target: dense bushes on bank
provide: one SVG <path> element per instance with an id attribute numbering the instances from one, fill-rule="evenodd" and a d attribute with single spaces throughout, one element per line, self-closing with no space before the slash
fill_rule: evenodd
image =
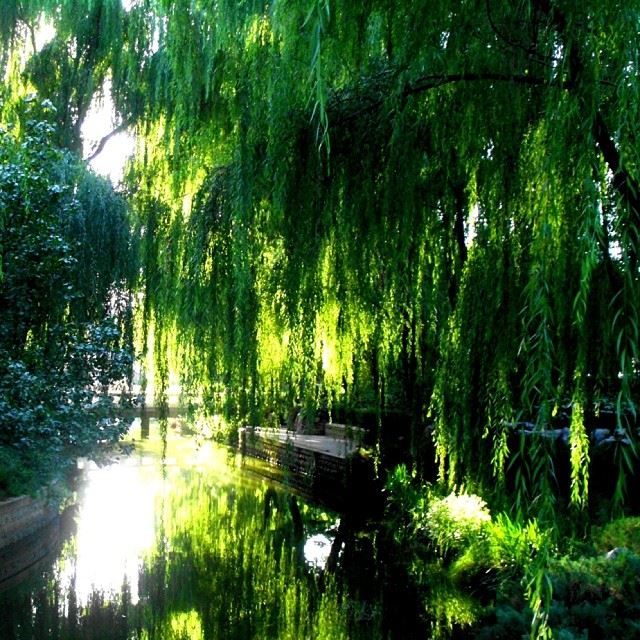
<path id="1" fill-rule="evenodd" d="M 637 637 L 640 632 L 640 517 L 623 517 L 593 529 L 586 538 L 569 529 L 566 522 L 547 523 L 546 527 L 536 520 L 526 520 L 501 513 L 492 514 L 479 496 L 459 490 L 444 496 L 437 488 L 420 484 L 403 465 L 391 472 L 387 485 L 387 517 L 394 539 L 407 562 L 410 574 L 423 595 L 427 615 L 432 616 L 436 637 L 472 638 L 476 640 L 555 637 L 563 640 L 625 638 Z"/>
<path id="2" fill-rule="evenodd" d="M 135 277 L 135 257 L 126 204 L 108 183 L 87 172 L 75 156 L 54 147 L 52 120 L 55 116 L 50 105 L 30 98 L 13 105 L 0 105 L 0 243 L 0 491 L 0 496 L 32 491 L 66 468 L 78 455 L 85 455 L 100 443 L 116 440 L 125 427 L 106 392 L 113 385 L 125 386 L 132 368 L 131 331 L 131 286 Z"/>

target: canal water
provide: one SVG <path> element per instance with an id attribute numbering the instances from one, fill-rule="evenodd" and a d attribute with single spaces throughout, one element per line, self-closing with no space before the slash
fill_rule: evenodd
<path id="1" fill-rule="evenodd" d="M 130 435 L 131 453 L 100 469 L 87 461 L 79 479 L 77 503 L 54 553 L 31 569 L 21 581 L 12 583 L 0 592 L 0 640 L 241 640 L 264 639 L 318 640 L 410 638 L 430 637 L 419 602 L 376 526 L 350 526 L 348 514 L 338 514 L 311 503 L 243 469 L 238 458 L 227 449 L 197 438 L 184 422 L 172 420 L 164 429 L 152 421 L 150 429 L 135 422 Z"/>

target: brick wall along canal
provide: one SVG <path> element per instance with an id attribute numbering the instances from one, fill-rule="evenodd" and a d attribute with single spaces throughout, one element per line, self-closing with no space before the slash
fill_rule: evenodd
<path id="1" fill-rule="evenodd" d="M 238 461 L 228 450 L 181 435 L 182 423 L 170 420 L 165 446 L 156 422 L 143 440 L 139 423 L 131 429 L 135 447 L 132 454 L 107 467 L 84 469 L 74 526 L 49 559 L 39 565 L 17 585 L 14 580 L 0 592 L 0 639 L 5 640 L 82 640 L 86 639 L 135 640 L 282 639 L 425 638 L 425 631 L 415 601 L 405 582 L 380 550 L 376 530 L 356 534 L 344 524 L 349 518 L 313 505 L 239 468 Z"/>

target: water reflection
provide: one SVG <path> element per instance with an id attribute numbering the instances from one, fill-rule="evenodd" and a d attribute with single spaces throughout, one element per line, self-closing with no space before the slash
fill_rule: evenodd
<path id="1" fill-rule="evenodd" d="M 320 533 L 313 535 L 306 540 L 304 547 L 304 556 L 307 563 L 313 567 L 321 569 L 325 569 L 331 554 L 334 539 L 325 534 Z"/>
<path id="2" fill-rule="evenodd" d="M 58 557 L 26 583 L 0 594 L 0 639 L 5 640 L 73 639 L 156 640 L 342 639 L 425 638 L 416 609 L 406 595 L 406 584 L 393 584 L 386 593 L 383 586 L 401 578 L 390 573 L 385 558 L 377 555 L 374 535 L 348 536 L 349 525 L 332 513 L 306 503 L 240 471 L 225 449 L 179 436 L 178 424 L 168 425 L 165 442 L 155 425 L 141 440 L 138 424 L 134 454 L 107 468 L 86 470 L 77 519 L 77 532 L 65 542 Z M 399 599 L 388 595 L 391 591 L 400 593 Z"/>
<path id="3" fill-rule="evenodd" d="M 134 467 L 123 463 L 100 469 L 90 470 L 78 515 L 77 531 L 73 545 L 66 549 L 60 562 L 62 579 L 65 585 L 74 585 L 76 599 L 80 605 L 86 605 L 94 591 L 117 594 L 125 581 L 130 587 L 132 603 L 138 602 L 138 576 L 143 555 L 153 544 L 155 533 L 154 502 L 162 487 L 162 479 L 155 467 Z"/>

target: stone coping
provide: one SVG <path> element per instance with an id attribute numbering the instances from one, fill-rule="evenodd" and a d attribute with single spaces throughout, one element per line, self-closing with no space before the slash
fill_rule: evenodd
<path id="1" fill-rule="evenodd" d="M 288 445 L 302 449 L 343 459 L 350 456 L 356 452 L 360 441 L 342 436 L 330 435 L 297 433 L 283 428 L 279 429 L 254 427 L 245 427 L 240 430 L 241 438 L 254 436 L 268 441 L 277 442 L 284 445 Z"/>
<path id="2" fill-rule="evenodd" d="M 26 496 L 19 496 L 0 500 L 0 550 L 25 538 L 54 521 L 58 516 L 58 510 L 44 500 Z"/>

